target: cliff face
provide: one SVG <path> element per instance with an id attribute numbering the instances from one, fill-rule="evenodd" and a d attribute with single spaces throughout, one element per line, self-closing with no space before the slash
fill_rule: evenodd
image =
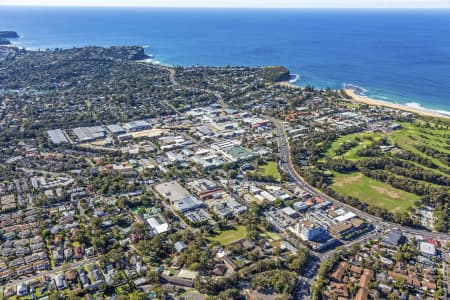
<path id="1" fill-rule="evenodd" d="M 131 60 L 140 60 L 149 58 L 145 53 L 143 47 L 135 47 L 133 54 L 131 56 Z"/>
<path id="2" fill-rule="evenodd" d="M 0 39 L 3 38 L 18 38 L 19 36 L 17 32 L 13 31 L 0 31 Z"/>
<path id="3" fill-rule="evenodd" d="M 77 55 L 82 56 L 85 58 L 105 58 L 115 60 L 138 60 L 147 58 L 142 47 L 136 46 L 114 46 L 109 48 L 95 47 L 76 48 L 71 50 L 65 50 L 71 52 L 73 52 Z"/>
<path id="4" fill-rule="evenodd" d="M 288 81 L 290 78 L 290 71 L 286 68 L 282 66 L 271 66 L 267 67 L 263 67 L 263 75 L 264 79 L 271 82 L 275 82 Z"/>

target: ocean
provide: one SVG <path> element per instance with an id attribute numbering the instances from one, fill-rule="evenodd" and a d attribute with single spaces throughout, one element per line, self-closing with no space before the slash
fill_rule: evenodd
<path id="1" fill-rule="evenodd" d="M 68 48 L 90 45 L 108 46 L 115 45 L 140 45 L 160 63 L 174 65 L 210 65 L 215 66 L 238 65 L 260 66 L 269 65 L 284 65 L 301 78 L 294 84 L 305 86 L 340 88 L 345 84 L 360 86 L 368 97 L 439 111 L 450 114 L 450 10 L 314 10 L 252 9 L 179 9 L 145 8 L 46 8 L 0 7 L 0 30 L 15 30 L 22 36 L 12 42 L 18 45 L 31 49 Z"/>

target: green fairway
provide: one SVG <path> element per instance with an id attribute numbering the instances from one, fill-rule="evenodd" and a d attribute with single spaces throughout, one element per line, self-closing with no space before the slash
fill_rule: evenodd
<path id="1" fill-rule="evenodd" d="M 333 189 L 343 195 L 356 198 L 372 206 L 377 207 L 384 208 L 391 212 L 406 212 L 408 208 L 413 206 L 414 202 L 419 201 L 419 196 L 394 188 L 387 184 L 369 178 L 360 173 L 343 174 L 335 173 L 334 182 L 332 186 Z"/>
<path id="2" fill-rule="evenodd" d="M 448 130 L 442 129 L 423 128 L 416 125 L 403 122 L 405 123 L 401 123 L 402 128 L 391 132 L 363 132 L 350 134 L 340 137 L 332 143 L 331 147 L 326 151 L 325 156 L 321 161 L 323 162 L 327 158 L 343 157 L 349 160 L 358 160 L 362 158 L 357 155 L 357 151 L 386 136 L 390 142 L 402 149 L 416 153 L 431 160 L 436 164 L 445 168 L 450 168 L 440 161 L 418 150 L 413 146 L 422 145 L 426 145 L 440 152 L 450 154 L 450 150 L 447 143 L 450 138 L 450 134 Z M 358 145 L 353 146 L 342 154 L 337 153 L 342 145 L 353 142 Z"/>
<path id="3" fill-rule="evenodd" d="M 385 138 L 387 144 L 395 146 L 394 151 L 381 153 L 379 157 L 399 157 L 395 155 L 402 152 L 411 152 L 415 158 L 410 160 L 402 159 L 432 174 L 449 177 L 450 166 L 446 162 L 450 153 L 448 145 L 450 138 L 450 132 L 445 127 L 427 123 L 413 123 L 401 122 L 401 128 L 393 131 L 361 132 L 342 136 L 335 140 L 324 152 L 324 157 L 318 161 L 324 163 L 329 159 L 339 158 L 354 162 L 373 159 L 373 157 L 362 157 L 358 155 L 359 150 L 369 147 L 375 142 Z M 407 212 L 409 208 L 413 206 L 415 201 L 420 201 L 420 196 L 394 187 L 389 184 L 367 177 L 358 171 L 351 174 L 345 174 L 334 172 L 334 179 L 332 188 L 341 195 L 355 198 L 374 207 L 384 208 L 393 213 L 400 212 Z M 389 166 L 381 171 L 390 176 L 394 176 L 400 179 L 407 178 L 420 181 L 415 178 L 409 178 L 407 174 L 395 174 L 393 167 Z M 427 181 L 421 181 L 427 185 L 434 188 L 439 188 L 443 186 Z M 436 167 L 431 168 L 430 160 Z"/>
<path id="4" fill-rule="evenodd" d="M 439 160 L 428 155 L 420 151 L 413 146 L 425 145 L 434 149 L 440 152 L 450 154 L 450 150 L 447 143 L 450 138 L 449 130 L 439 129 L 422 128 L 408 123 L 402 123 L 402 129 L 394 131 L 388 135 L 389 139 L 401 148 L 418 154 L 430 160 L 435 164 L 445 169 L 450 170 L 450 166 L 447 165 Z"/>
<path id="5" fill-rule="evenodd" d="M 343 136 L 334 141 L 331 146 L 326 153 L 324 157 L 331 157 L 331 158 L 343 156 L 346 159 L 351 160 L 355 160 L 359 159 L 356 153 L 361 149 L 375 141 L 380 139 L 381 135 L 377 133 L 371 132 L 364 132 L 362 133 L 356 133 Z M 346 143 L 350 143 L 351 142 L 356 142 L 357 145 L 348 150 L 342 155 L 337 155 L 336 151 L 337 152 L 342 145 Z M 325 159 L 321 159 L 320 161 L 325 161 Z M 356 140 L 359 139 L 359 141 Z"/>
<path id="6" fill-rule="evenodd" d="M 386 137 L 389 143 L 396 146 L 400 149 L 412 152 L 421 156 L 431 161 L 442 169 L 433 169 L 410 160 L 409 162 L 427 170 L 432 171 L 448 177 L 449 173 L 444 170 L 450 170 L 450 166 L 439 160 L 418 150 L 416 147 L 422 145 L 430 147 L 444 154 L 450 154 L 450 150 L 447 143 L 450 138 L 450 133 L 446 129 L 426 128 L 419 127 L 417 124 L 412 124 L 404 122 L 401 124 L 402 128 L 391 132 L 364 132 L 349 134 L 341 137 L 334 141 L 329 149 L 328 148 L 323 158 L 318 161 L 324 163 L 329 158 L 343 158 L 352 161 L 358 161 L 366 158 L 358 156 L 357 152 L 367 146 L 369 146 L 374 142 Z M 347 143 L 352 145 L 343 152 L 339 153 L 341 147 Z"/>
<path id="7" fill-rule="evenodd" d="M 279 181 L 281 181 L 281 176 L 278 170 L 277 166 L 277 162 L 273 161 L 268 161 L 267 164 L 260 166 L 259 165 L 259 170 L 257 172 L 261 175 L 267 177 L 271 176 L 272 177 L 276 180 Z"/>
<path id="8" fill-rule="evenodd" d="M 245 226 L 243 226 L 237 225 L 239 226 L 235 226 L 231 229 L 226 230 L 222 231 L 215 235 L 209 238 L 210 241 L 216 241 L 220 243 L 220 244 L 224 246 L 242 239 L 246 237 L 247 232 Z"/>

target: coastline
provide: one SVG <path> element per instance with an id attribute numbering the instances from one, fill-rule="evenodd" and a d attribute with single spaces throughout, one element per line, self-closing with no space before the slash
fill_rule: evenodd
<path id="1" fill-rule="evenodd" d="M 370 105 L 377 106 L 382 106 L 394 109 L 405 111 L 424 116 L 443 118 L 450 119 L 450 116 L 436 112 L 424 109 L 416 108 L 401 104 L 392 103 L 385 101 L 373 99 L 365 96 L 359 95 L 358 96 L 357 92 L 353 89 L 346 88 L 345 91 L 354 101 Z"/>
<path id="2" fill-rule="evenodd" d="M 277 84 L 284 87 L 296 88 L 297 87 L 298 89 L 298 86 L 297 86 L 293 84 L 288 81 L 280 81 L 282 82 L 278 82 Z"/>
<path id="3" fill-rule="evenodd" d="M 439 111 L 420 107 L 416 107 L 403 104 L 392 103 L 392 102 L 376 99 L 360 94 L 357 87 L 352 89 L 348 87 L 343 89 L 351 99 L 349 99 L 357 102 L 375 106 L 381 106 L 413 113 L 419 115 L 438 118 L 450 119 L 450 115 Z M 145 49 L 149 48 L 149 45 L 140 46 L 144 51 L 144 57 L 135 61 L 159 65 L 173 67 L 173 64 L 169 64 L 161 63 L 161 61 L 155 60 L 153 54 L 145 53 Z M 295 78 L 292 78 L 278 82 L 278 85 L 289 88 L 301 88 L 301 86 L 294 84 L 302 77 L 298 74 L 290 74 Z M 40 51 L 33 48 L 27 48 L 16 42 L 14 42 L 8 45 L 0 45 L 1 47 L 8 48 L 14 48 L 23 49 L 27 51 Z"/>

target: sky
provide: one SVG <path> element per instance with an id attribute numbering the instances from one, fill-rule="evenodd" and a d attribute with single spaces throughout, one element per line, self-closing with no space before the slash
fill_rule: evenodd
<path id="1" fill-rule="evenodd" d="M 240 8 L 450 8 L 450 0 L 0 0 L 0 5 L 46 6 L 119 6 L 178 7 L 217 7 Z"/>

